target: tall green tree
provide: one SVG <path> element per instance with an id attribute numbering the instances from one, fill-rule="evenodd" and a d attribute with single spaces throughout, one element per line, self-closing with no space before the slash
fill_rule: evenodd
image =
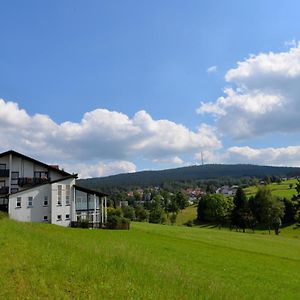
<path id="1" fill-rule="evenodd" d="M 241 228 L 244 233 L 247 226 L 248 227 L 249 226 L 248 222 L 250 216 L 249 215 L 251 212 L 248 206 L 248 203 L 247 198 L 242 188 L 240 187 L 239 186 L 236 193 L 233 201 L 234 205 L 234 207 L 231 214 L 231 225 L 237 228 Z"/>
<path id="2" fill-rule="evenodd" d="M 176 193 L 175 198 L 175 200 L 178 206 L 181 210 L 187 207 L 189 203 L 188 200 L 188 196 L 184 193 L 180 191 L 181 192 Z"/>
<path id="3" fill-rule="evenodd" d="M 256 203 L 259 203 L 259 218 L 261 223 L 265 225 L 268 229 L 270 234 L 271 229 L 274 228 L 276 234 L 279 234 L 279 228 L 281 224 L 281 220 L 284 214 L 284 206 L 281 200 L 276 197 L 272 195 L 271 191 L 267 188 L 266 187 L 262 187 L 260 188 L 259 188 L 255 196 Z"/>
<path id="4" fill-rule="evenodd" d="M 233 201 L 231 197 L 225 197 L 221 194 L 208 194 L 199 200 L 198 207 L 198 220 L 212 222 L 216 223 L 220 226 L 224 225 L 229 220 L 232 210 L 234 206 Z"/>

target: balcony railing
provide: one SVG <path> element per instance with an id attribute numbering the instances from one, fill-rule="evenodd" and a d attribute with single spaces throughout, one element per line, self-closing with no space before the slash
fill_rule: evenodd
<path id="1" fill-rule="evenodd" d="M 44 177 L 40 178 L 24 177 L 20 177 L 22 178 L 18 178 L 18 185 L 22 187 L 24 186 L 28 186 L 33 185 L 42 184 L 50 181 L 50 178 Z"/>
<path id="2" fill-rule="evenodd" d="M 0 169 L 0 177 L 9 177 L 9 169 Z"/>
<path id="3" fill-rule="evenodd" d="M 9 187 L 3 186 L 5 187 L 0 187 L 0 195 L 4 195 L 9 193 Z"/>

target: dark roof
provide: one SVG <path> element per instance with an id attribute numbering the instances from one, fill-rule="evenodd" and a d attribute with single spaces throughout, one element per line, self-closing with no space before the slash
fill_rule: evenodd
<path id="1" fill-rule="evenodd" d="M 55 168 L 54 166 L 48 165 L 42 162 L 25 155 L 20 153 L 13 150 L 10 150 L 2 153 L 0 153 L 0 157 L 6 156 L 11 154 L 22 158 L 33 162 L 41 165 L 49 169 L 59 173 L 65 176 L 67 176 L 71 175 L 71 174 L 62 170 Z"/>
<path id="2" fill-rule="evenodd" d="M 100 197 L 109 196 L 108 194 L 94 190 L 83 187 L 78 185 L 74 185 L 75 189 L 86 193 L 93 194 L 94 194 Z"/>
<path id="3" fill-rule="evenodd" d="M 33 189 L 37 187 L 43 186 L 44 185 L 56 183 L 70 178 L 75 178 L 75 180 L 78 176 L 78 174 L 75 174 L 67 176 L 51 181 L 48 181 L 47 183 L 47 181 L 41 184 L 35 185 L 33 185 L 27 188 L 20 190 L 19 191 L 8 194 L 8 195 L 12 195 L 26 191 Z"/>

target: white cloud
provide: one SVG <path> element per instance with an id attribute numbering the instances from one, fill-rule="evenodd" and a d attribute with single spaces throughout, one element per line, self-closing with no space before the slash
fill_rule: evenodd
<path id="1" fill-rule="evenodd" d="M 178 156 L 174 156 L 174 157 L 158 159 L 154 159 L 153 162 L 157 163 L 170 165 L 175 166 L 183 166 L 187 164 L 186 162 L 179 157 Z"/>
<path id="2" fill-rule="evenodd" d="M 247 146 L 245 147 L 232 147 L 228 149 L 224 157 L 227 162 L 242 163 L 247 163 L 264 165 L 285 166 L 300 166 L 300 146 L 292 146 L 276 148 L 268 147 L 270 148 L 252 148 Z"/>
<path id="3" fill-rule="evenodd" d="M 217 72 L 218 68 L 215 64 L 214 66 L 212 66 L 207 69 L 207 73 L 213 73 Z"/>
<path id="4" fill-rule="evenodd" d="M 284 45 L 289 48 L 292 47 L 297 47 L 297 41 L 294 39 L 290 40 L 288 40 L 284 42 Z"/>
<path id="5" fill-rule="evenodd" d="M 131 118 L 122 113 L 103 109 L 98 109 L 84 114 L 82 120 L 78 123 L 67 121 L 60 124 L 55 123 L 49 116 L 40 114 L 31 116 L 24 110 L 19 108 L 17 104 L 12 102 L 6 102 L 0 99 L 0 137 L 1 143 L 0 150 L 14 149 L 31 155 L 45 161 L 71 162 L 75 163 L 80 162 L 85 163 L 100 161 L 104 164 L 109 161 L 118 161 L 120 167 L 123 161 L 132 161 L 138 159 L 153 161 L 166 160 L 173 161 L 175 165 L 181 162 L 179 156 L 183 154 L 193 154 L 202 149 L 216 149 L 222 147 L 214 128 L 202 124 L 195 132 L 180 124 L 167 120 L 154 120 L 146 111 L 139 111 Z M 86 172 L 91 173 L 102 170 L 99 165 Z M 132 166 L 127 164 L 124 171 L 133 170 Z M 105 170 L 112 165 L 105 165 Z"/>
<path id="6" fill-rule="evenodd" d="M 300 43 L 297 47 L 289 49 L 287 52 L 277 53 L 262 53 L 257 55 L 253 55 L 243 61 L 239 62 L 236 68 L 230 70 L 226 73 L 225 78 L 227 82 L 234 86 L 224 90 L 224 96 L 218 98 L 215 102 L 201 103 L 201 106 L 197 109 L 197 113 L 209 113 L 215 115 L 217 128 L 220 132 L 231 136 L 238 139 L 258 136 L 273 132 L 300 132 L 300 124 L 298 121 L 300 117 Z"/>
<path id="7" fill-rule="evenodd" d="M 126 161 L 112 161 L 114 162 L 110 162 L 104 163 L 105 162 L 100 162 L 93 164 L 78 163 L 72 164 L 63 164 L 64 169 L 68 170 L 69 172 L 78 173 L 79 178 L 83 178 L 100 177 L 106 176 L 123 173 L 131 173 L 136 172 L 136 166 L 132 162 Z"/>

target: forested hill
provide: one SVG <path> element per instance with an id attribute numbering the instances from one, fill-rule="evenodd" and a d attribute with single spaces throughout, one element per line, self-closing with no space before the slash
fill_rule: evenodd
<path id="1" fill-rule="evenodd" d="M 217 179 L 223 177 L 230 177 L 234 178 L 247 177 L 253 177 L 262 178 L 265 176 L 300 176 L 300 168 L 296 167 L 281 167 L 261 166 L 245 164 L 230 165 L 220 164 L 207 164 L 209 165 L 183 167 L 179 168 L 155 171 L 143 171 L 134 173 L 122 174 L 99 178 L 94 178 L 79 180 L 80 184 L 87 187 L 96 189 L 119 188 L 125 188 L 129 186 L 135 186 L 144 187 L 161 185 L 164 183 L 174 181 L 203 180 L 210 179 Z"/>

